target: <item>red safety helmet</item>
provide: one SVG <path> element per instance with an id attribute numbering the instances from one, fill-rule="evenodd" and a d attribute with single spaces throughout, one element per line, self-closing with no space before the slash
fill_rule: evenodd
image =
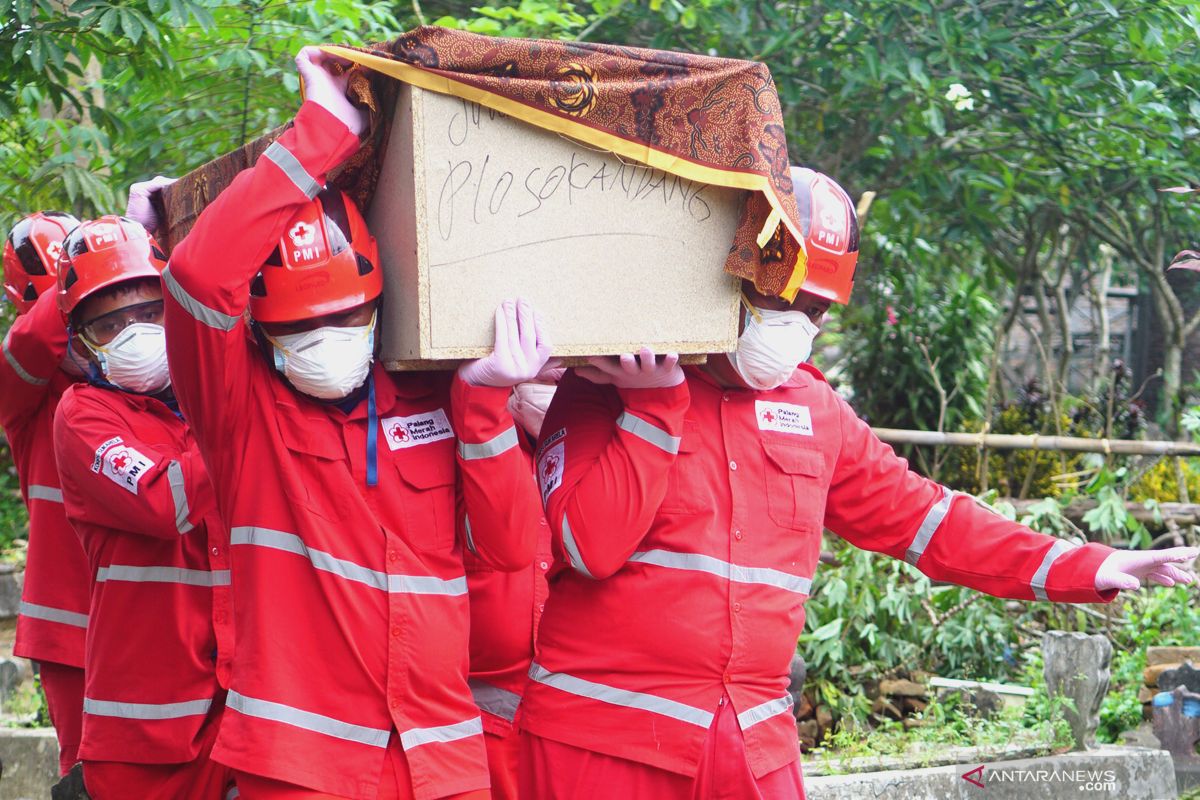
<path id="1" fill-rule="evenodd" d="M 278 244 L 251 284 L 250 310 L 253 318 L 260 322 L 291 322 L 345 311 L 373 300 L 382 294 L 383 278 L 378 263 L 378 250 L 376 242 L 354 202 L 339 189 L 326 188 L 291 217 Z"/>
<path id="2" fill-rule="evenodd" d="M 166 265 L 166 258 L 154 239 L 141 224 L 118 215 L 106 215 L 94 220 L 85 221 L 71 231 L 64 242 L 58 270 L 58 306 L 66 318 L 85 298 L 111 285 L 138 278 L 158 278 Z"/>
<path id="3" fill-rule="evenodd" d="M 856 210 L 845 190 L 828 176 L 808 168 L 791 167 L 791 176 L 807 252 L 808 272 L 800 290 L 843 304 L 848 304 L 852 288 L 859 247 L 859 230 Z"/>
<path id="4" fill-rule="evenodd" d="M 59 211 L 35 212 L 17 222 L 6 239 L 3 256 L 4 290 L 20 314 L 27 312 L 42 292 L 55 285 L 58 261 L 64 238 L 80 222 L 73 216 Z"/>

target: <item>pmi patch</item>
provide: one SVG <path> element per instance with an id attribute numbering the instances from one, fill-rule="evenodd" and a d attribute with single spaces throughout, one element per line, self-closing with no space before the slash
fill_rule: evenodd
<path id="1" fill-rule="evenodd" d="M 380 420 L 385 439 L 390 450 L 404 449 L 445 439 L 454 438 L 454 432 L 444 410 L 439 408 L 433 411 L 407 416 L 386 417 Z"/>
<path id="2" fill-rule="evenodd" d="M 538 479 L 543 505 L 547 502 L 548 497 L 561 485 L 565 463 L 565 429 L 555 433 L 544 442 L 538 456 Z"/>
<path id="3" fill-rule="evenodd" d="M 808 436 L 814 436 L 811 414 L 809 407 L 795 404 L 756 400 L 755 409 L 758 426 L 760 430 L 772 431 L 789 434 Z"/>
<path id="4" fill-rule="evenodd" d="M 138 494 L 138 485 L 143 477 L 156 463 L 134 448 L 123 444 L 118 444 L 111 447 L 103 454 L 102 459 L 101 473 L 135 495 Z"/>
<path id="5" fill-rule="evenodd" d="M 99 473 L 103 465 L 103 456 L 109 449 L 123 441 L 120 436 L 116 436 L 102 443 L 95 451 L 94 459 L 91 468 L 94 473 Z"/>

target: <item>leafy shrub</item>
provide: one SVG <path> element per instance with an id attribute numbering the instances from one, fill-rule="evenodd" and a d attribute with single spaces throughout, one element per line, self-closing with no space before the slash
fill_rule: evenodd
<path id="1" fill-rule="evenodd" d="M 1137 480 L 1128 487 L 1129 499 L 1140 502 L 1151 500 L 1162 502 L 1181 502 L 1174 460 L 1169 458 L 1159 460 Z M 1192 458 L 1182 458 L 1181 467 L 1190 501 L 1197 502 L 1200 498 L 1200 459 Z"/>
<path id="2" fill-rule="evenodd" d="M 1020 666 L 1014 655 L 1018 627 L 1028 623 L 1041 604 L 1023 604 L 1017 612 L 1007 610 L 1005 601 L 956 586 L 933 586 L 929 579 L 904 562 L 861 550 L 838 539 L 833 549 L 840 566 L 823 566 L 817 573 L 813 594 L 807 603 L 807 631 L 800 638 L 798 650 L 808 663 L 809 687 L 839 715 L 865 722 L 870 703 L 865 694 L 865 683 L 898 672 L 927 671 L 951 677 L 990 679 L 1009 679 Z"/>
<path id="3" fill-rule="evenodd" d="M 994 338 L 993 325 L 999 311 L 989 291 L 978 281 L 962 275 L 938 283 L 917 271 L 906 271 L 885 285 L 866 284 L 842 318 L 847 339 L 855 344 L 846 350 L 844 374 L 854 389 L 854 408 L 873 426 L 934 429 L 942 408 L 934 377 L 935 373 L 948 399 L 944 424 L 945 430 L 959 430 L 964 420 L 982 418 L 987 386 L 987 371 Z"/>

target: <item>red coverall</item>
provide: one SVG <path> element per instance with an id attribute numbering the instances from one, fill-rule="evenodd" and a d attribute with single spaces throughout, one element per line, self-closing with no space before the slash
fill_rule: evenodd
<path id="1" fill-rule="evenodd" d="M 549 526 L 540 514 L 537 521 L 537 551 L 533 563 L 519 572 L 503 572 L 493 569 L 469 552 L 465 555 L 470 611 L 470 690 L 481 712 L 494 800 L 517 800 L 517 737 L 514 730 L 514 721 L 533 657 L 537 631 L 548 593 L 546 576 L 552 562 Z"/>
<path id="2" fill-rule="evenodd" d="M 186 424 L 165 404 L 155 398 L 79 383 L 64 393 L 55 419 L 54 442 L 67 516 L 80 537 L 92 575 L 81 757 L 90 795 L 98 800 L 136 798 L 220 798 L 231 777 L 229 771 L 208 758 L 222 711 L 224 693 L 218 683 L 218 652 L 222 654 L 222 672 L 232 643 L 229 591 L 228 534 L 216 512 L 215 498 L 204 465 Z"/>
<path id="3" fill-rule="evenodd" d="M 744 740 L 744 759 L 764 796 L 775 796 L 781 770 L 799 774 L 799 751 L 787 688 L 789 663 L 800 631 L 825 526 L 859 547 L 906 560 L 935 580 L 954 582 L 999 596 L 1069 602 L 1103 602 L 1116 595 L 1094 590 L 1094 574 L 1112 549 L 1094 543 L 1080 547 L 1033 532 L 912 472 L 831 389 L 816 369 L 804 365 L 787 384 L 770 391 L 723 389 L 701 370 L 688 367 L 683 385 L 665 389 L 628 390 L 594 385 L 570 373 L 563 380 L 543 426 L 537 464 L 558 563 L 550 578 L 552 598 L 539 630 L 538 651 L 522 706 L 522 725 L 534 760 L 521 775 L 530 797 L 635 797 L 631 786 L 571 783 L 571 752 L 582 772 L 589 751 L 625 761 L 624 775 L 661 770 L 690 778 L 724 769 L 705 758 L 730 704 Z M 673 796 L 692 796 L 685 780 Z M 745 796 L 754 796 L 754 781 L 749 778 Z"/>
<path id="4" fill-rule="evenodd" d="M 75 380 L 59 368 L 67 348 L 66 328 L 53 291 L 45 291 L 28 313 L 17 318 L 0 346 L 0 425 L 7 435 L 29 516 L 29 540 L 22 597 L 18 616 L 14 654 L 40 663 L 40 677 L 60 747 L 60 768 L 64 775 L 77 760 L 82 721 L 84 642 L 88 621 L 88 566 L 81 546 L 65 515 L 52 444 L 52 424 L 60 396 Z"/>
<path id="5" fill-rule="evenodd" d="M 336 795 L 372 800 L 399 750 L 410 777 L 401 794 L 424 800 L 487 788 L 488 777 L 481 719 L 467 686 L 469 614 L 459 524 L 467 546 L 497 569 L 518 570 L 532 562 L 539 499 L 507 405 L 508 389 L 470 386 L 446 373 L 390 375 L 377 363 L 372 372 L 378 422 L 372 419 L 369 397 L 348 412 L 292 391 L 261 354 L 243 318 L 251 280 L 280 239 L 291 213 L 319 191 L 327 172 L 356 149 L 358 140 L 324 108 L 305 102 L 290 129 L 204 211 L 190 235 L 175 249 L 165 274 L 169 360 L 185 368 L 173 374 L 175 390 L 211 470 L 223 516 L 231 524 L 237 641 L 227 712 L 213 756 L 241 771 Z M 377 486 L 367 486 L 368 468 L 377 465 Z M 376 459 L 368 459 L 369 439 L 376 441 Z"/>

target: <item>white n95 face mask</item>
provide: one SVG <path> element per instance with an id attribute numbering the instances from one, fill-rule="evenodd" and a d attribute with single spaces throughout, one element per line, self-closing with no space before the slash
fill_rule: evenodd
<path id="1" fill-rule="evenodd" d="M 298 391 L 316 398 L 326 400 L 338 400 L 346 397 L 366 381 L 373 358 L 373 339 L 375 315 L 365 326 L 343 327 L 326 326 L 300 333 L 267 338 L 274 348 L 274 365 Z"/>
<path id="2" fill-rule="evenodd" d="M 543 421 L 556 390 L 556 385 L 533 382 L 525 382 L 514 385 L 507 406 L 515 421 L 532 436 L 537 437 L 540 433 Z"/>
<path id="3" fill-rule="evenodd" d="M 778 311 L 754 307 L 758 317 L 748 312 L 743 332 L 739 338 L 736 351 L 728 355 L 730 362 L 748 386 L 758 390 L 768 390 L 776 388 L 788 380 L 798 366 L 810 357 L 814 340 L 820 330 L 804 312 L 790 310 Z"/>
<path id="4" fill-rule="evenodd" d="M 103 346 L 88 345 L 99 361 L 99 366 L 107 381 L 121 389 L 138 393 L 153 394 L 167 387 L 171 383 L 165 346 L 165 329 L 161 325 L 150 323 L 136 323 L 128 326 L 108 344 Z"/>

